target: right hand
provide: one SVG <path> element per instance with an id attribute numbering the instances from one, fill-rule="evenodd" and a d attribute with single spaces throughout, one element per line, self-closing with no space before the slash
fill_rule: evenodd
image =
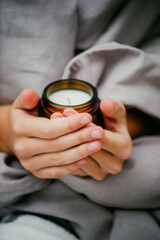
<path id="1" fill-rule="evenodd" d="M 88 156 L 100 150 L 101 146 L 100 138 L 105 134 L 101 127 L 86 127 L 92 121 L 92 117 L 89 114 L 85 113 L 74 115 L 67 118 L 63 117 L 50 119 L 34 116 L 30 111 L 37 106 L 39 99 L 38 95 L 33 89 L 25 89 L 16 99 L 9 111 L 9 118 L 6 122 L 4 127 L 7 131 L 6 137 L 7 141 L 3 142 L 8 152 L 16 156 L 19 160 L 24 168 L 32 172 L 36 176 L 40 178 L 59 178 L 76 170 L 86 163 L 87 156 Z M 94 132 L 100 135 L 93 134 Z"/>

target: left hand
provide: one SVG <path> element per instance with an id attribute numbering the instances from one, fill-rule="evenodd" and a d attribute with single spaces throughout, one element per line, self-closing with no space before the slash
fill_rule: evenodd
<path id="1" fill-rule="evenodd" d="M 79 169 L 72 174 L 82 176 L 89 176 L 97 180 L 102 180 L 109 174 L 117 174 L 122 171 L 123 162 L 130 157 L 132 152 L 132 141 L 127 128 L 126 112 L 125 107 L 122 102 L 109 99 L 103 99 L 100 105 L 100 108 L 103 115 L 104 122 L 105 134 L 101 140 L 102 144 L 102 148 L 100 151 L 93 154 L 87 157 L 87 163 Z M 62 115 L 67 116 L 78 113 L 72 109 L 66 109 Z M 93 126 L 93 122 L 88 125 Z"/>

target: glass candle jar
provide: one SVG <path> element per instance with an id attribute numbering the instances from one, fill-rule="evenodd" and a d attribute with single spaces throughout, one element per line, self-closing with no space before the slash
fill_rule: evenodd
<path id="1" fill-rule="evenodd" d="M 81 80 L 75 79 L 66 79 L 62 80 L 58 80 L 46 86 L 44 90 L 41 98 L 39 104 L 39 116 L 50 118 L 51 114 L 55 112 L 58 112 L 63 113 L 63 111 L 67 108 L 71 108 L 75 109 L 78 113 L 86 112 L 91 114 L 93 118 L 93 121 L 95 124 L 102 125 L 102 117 L 100 113 L 99 105 L 100 101 L 98 97 L 97 89 L 89 83 Z"/>

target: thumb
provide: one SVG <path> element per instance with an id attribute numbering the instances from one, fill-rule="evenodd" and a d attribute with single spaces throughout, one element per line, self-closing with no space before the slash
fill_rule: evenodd
<path id="1" fill-rule="evenodd" d="M 22 109 L 31 110 L 36 107 L 39 101 L 39 97 L 37 93 L 37 92 L 32 89 L 24 89 L 15 100 L 13 104 L 13 108 L 20 109 Z"/>
<path id="2" fill-rule="evenodd" d="M 103 113 L 104 119 L 104 121 L 108 121 L 106 120 L 109 119 L 113 121 L 114 123 L 118 122 L 116 123 L 122 124 L 126 124 L 126 112 L 124 104 L 122 102 L 109 99 L 103 99 L 100 104 L 100 108 L 102 113 Z"/>

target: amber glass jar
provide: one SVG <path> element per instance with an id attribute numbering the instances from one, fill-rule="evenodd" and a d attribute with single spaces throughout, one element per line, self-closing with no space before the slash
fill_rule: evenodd
<path id="1" fill-rule="evenodd" d="M 58 112 L 63 113 L 64 109 L 68 108 L 72 108 L 79 112 L 79 113 L 86 112 L 91 114 L 93 118 L 93 122 L 99 125 L 102 125 L 102 118 L 100 112 L 99 105 L 100 101 L 98 97 L 97 89 L 89 83 L 81 80 L 75 79 L 66 79 L 62 80 L 58 80 L 46 86 L 44 90 L 41 98 L 39 104 L 39 116 L 50 118 L 51 114 L 55 112 Z"/>

